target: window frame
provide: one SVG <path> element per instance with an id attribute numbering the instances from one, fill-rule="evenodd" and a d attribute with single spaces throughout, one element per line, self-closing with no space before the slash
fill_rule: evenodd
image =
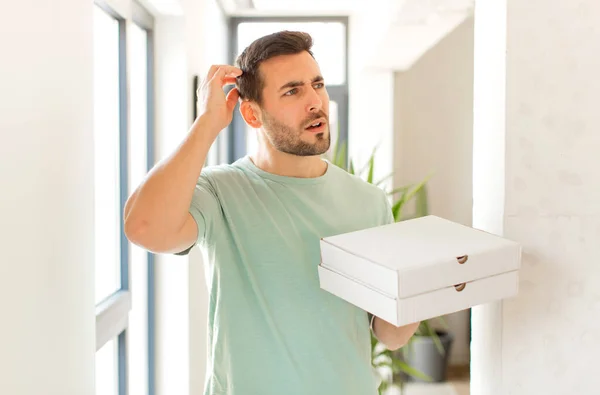
<path id="1" fill-rule="evenodd" d="M 146 65 L 147 75 L 146 87 L 147 97 L 147 117 L 146 154 L 147 158 L 146 169 L 149 172 L 155 164 L 155 121 L 154 117 L 155 111 L 155 86 L 154 82 L 155 78 L 154 35 L 154 17 L 141 5 L 134 1 L 132 12 L 132 20 L 139 27 L 146 31 L 147 37 L 147 61 Z M 155 295 L 155 255 L 147 251 L 147 327 L 148 331 L 147 336 L 148 341 L 147 345 L 148 365 L 148 395 L 155 395 L 156 391 L 155 382 L 156 369 L 155 356 L 155 325 L 156 309 L 155 304 L 156 300 Z"/>
<path id="2" fill-rule="evenodd" d="M 154 116 L 155 112 L 154 55 L 154 17 L 140 4 L 136 0 L 131 1 L 131 14 L 129 18 L 113 7 L 111 0 L 94 0 L 94 4 L 118 21 L 119 27 L 119 174 L 119 189 L 120 257 L 120 265 L 121 285 L 119 289 L 96 305 L 96 352 L 111 340 L 116 339 L 118 346 L 117 364 L 118 368 L 118 395 L 128 395 L 128 358 L 127 331 L 129 324 L 129 313 L 132 308 L 132 298 L 130 288 L 130 254 L 129 241 L 125 235 L 123 221 L 125 204 L 130 194 L 129 187 L 129 143 L 129 104 L 127 71 L 128 67 L 128 39 L 127 28 L 129 23 L 134 23 L 147 32 L 147 152 L 146 170 L 150 170 L 155 164 L 155 125 Z M 155 311 L 155 254 L 147 253 L 148 271 L 147 286 L 148 298 L 147 302 L 148 356 L 148 395 L 154 395 L 156 391 L 155 382 Z"/>
<path id="3" fill-rule="evenodd" d="M 117 365 L 118 369 L 118 395 L 127 395 L 127 343 L 126 332 L 129 321 L 128 315 L 131 308 L 131 300 L 129 270 L 129 243 L 124 233 L 124 222 L 120 220 L 120 266 L 121 284 L 120 289 L 96 305 L 96 351 L 100 350 L 108 341 L 116 338 L 118 345 Z M 119 212 L 119 219 L 124 217 L 124 207 L 128 197 L 128 106 L 127 83 L 127 20 L 105 0 L 96 0 L 94 4 L 118 21 L 119 29 L 119 154 L 119 195 L 120 199 Z"/>
<path id="4" fill-rule="evenodd" d="M 345 65 L 345 83 L 340 85 L 326 85 L 330 100 L 338 103 L 339 128 L 338 143 L 348 145 L 349 127 L 348 123 L 349 115 L 349 16 L 233 16 L 228 19 L 229 45 L 229 60 L 231 65 L 235 64 L 238 42 L 237 38 L 239 24 L 250 22 L 276 22 L 289 23 L 332 22 L 341 23 L 345 29 Z M 233 119 L 227 130 L 228 140 L 227 161 L 231 163 L 247 154 L 246 127 L 245 122 L 241 116 L 238 103 L 234 111 Z M 348 163 L 348 150 L 345 149 L 344 163 Z"/>

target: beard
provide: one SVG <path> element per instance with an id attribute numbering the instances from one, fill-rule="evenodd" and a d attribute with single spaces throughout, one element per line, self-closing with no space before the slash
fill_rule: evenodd
<path id="1" fill-rule="evenodd" d="M 301 126 L 294 128 L 284 124 L 273 117 L 263 110 L 262 113 L 263 128 L 267 137 L 274 148 L 278 151 L 297 156 L 314 156 L 323 154 L 327 152 L 330 146 L 330 136 L 328 118 L 325 113 L 321 111 L 317 114 L 304 120 Z M 306 132 L 305 127 L 312 121 L 322 117 L 326 119 L 326 127 L 324 131 L 320 133 L 314 134 L 315 142 L 309 142 L 302 140 L 302 135 Z"/>

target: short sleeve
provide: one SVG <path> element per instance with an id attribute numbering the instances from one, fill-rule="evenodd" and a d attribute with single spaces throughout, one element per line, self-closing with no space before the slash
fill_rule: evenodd
<path id="1" fill-rule="evenodd" d="M 203 171 L 197 182 L 190 205 L 189 212 L 196 223 L 198 230 L 198 238 L 195 244 L 209 244 L 213 241 L 215 233 L 219 231 L 222 220 L 222 207 L 215 187 L 210 177 Z M 186 255 L 193 247 L 192 245 L 189 249 L 176 254 L 179 255 Z"/>

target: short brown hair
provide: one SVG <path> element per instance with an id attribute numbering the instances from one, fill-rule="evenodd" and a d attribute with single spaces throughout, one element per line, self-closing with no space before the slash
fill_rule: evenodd
<path id="1" fill-rule="evenodd" d="M 237 80 L 237 86 L 241 99 L 251 100 L 261 104 L 262 98 L 262 91 L 264 87 L 264 80 L 259 71 L 260 64 L 265 61 L 276 56 L 298 54 L 305 51 L 314 57 L 312 50 L 313 42 L 312 38 L 308 33 L 293 31 L 283 31 L 264 36 L 254 41 L 241 53 L 237 59 L 237 67 L 241 69 L 243 73 Z"/>

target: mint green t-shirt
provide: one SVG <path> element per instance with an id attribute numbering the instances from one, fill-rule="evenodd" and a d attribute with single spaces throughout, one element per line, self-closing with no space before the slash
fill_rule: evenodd
<path id="1" fill-rule="evenodd" d="M 368 316 L 365 311 L 320 288 L 317 267 L 320 262 L 320 238 L 386 224 L 393 221 L 390 206 L 384 191 L 329 163 L 325 174 L 315 178 L 284 177 L 268 173 L 256 167 L 248 156 L 232 164 L 204 168 L 197 184 L 190 211 L 198 225 L 198 243 L 205 253 L 207 280 L 209 292 L 208 341 L 208 366 L 204 395 L 376 395 L 378 382 L 371 365 L 370 333 Z"/>

